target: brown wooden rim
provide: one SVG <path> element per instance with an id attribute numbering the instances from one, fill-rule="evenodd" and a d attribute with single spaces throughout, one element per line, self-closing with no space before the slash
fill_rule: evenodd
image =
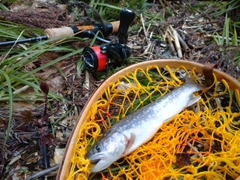
<path id="1" fill-rule="evenodd" d="M 120 75 L 125 75 L 129 72 L 133 72 L 135 69 L 140 68 L 145 69 L 150 66 L 156 65 L 159 67 L 164 67 L 167 65 L 171 68 L 176 68 L 182 66 L 189 70 L 196 68 L 196 72 L 201 73 L 202 75 L 204 66 L 205 65 L 194 62 L 184 60 L 164 59 L 157 59 L 159 60 L 155 60 L 147 61 L 135 64 L 127 67 L 117 72 L 105 80 L 97 89 L 91 96 L 85 105 L 80 114 L 78 118 L 77 124 L 75 126 L 69 138 L 65 152 L 63 158 L 63 160 L 60 166 L 58 171 L 57 178 L 59 180 L 63 180 L 67 179 L 69 172 L 71 163 L 71 159 L 73 154 L 74 147 L 74 143 L 77 142 L 78 134 L 79 132 L 77 131 L 82 125 L 87 115 L 89 107 L 90 106 L 99 99 L 101 94 L 106 87 L 112 82 L 115 83 Z M 225 79 L 228 83 L 231 89 L 235 90 L 236 89 L 240 90 L 240 83 L 236 79 L 221 71 L 216 69 L 213 70 L 213 71 L 219 81 L 220 80 Z"/>

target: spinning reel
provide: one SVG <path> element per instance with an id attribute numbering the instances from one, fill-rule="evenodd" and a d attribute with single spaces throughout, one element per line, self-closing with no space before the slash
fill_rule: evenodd
<path id="1" fill-rule="evenodd" d="M 89 72 L 93 72 L 100 71 L 105 69 L 107 70 L 113 67 L 120 66 L 125 63 L 126 59 L 130 56 L 131 52 L 131 47 L 130 49 L 127 45 L 128 31 L 129 26 L 134 19 L 136 14 L 132 11 L 128 9 L 122 9 L 120 13 L 120 26 L 119 24 L 118 34 L 119 42 L 113 42 L 98 38 L 97 39 L 107 43 L 100 46 L 98 46 L 88 47 L 84 48 L 82 58 L 86 68 Z"/>

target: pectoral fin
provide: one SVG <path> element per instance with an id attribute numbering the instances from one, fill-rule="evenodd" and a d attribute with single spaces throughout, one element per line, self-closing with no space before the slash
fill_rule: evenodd
<path id="1" fill-rule="evenodd" d="M 130 138 L 127 138 L 126 136 L 127 142 L 127 143 L 124 153 L 123 152 L 124 155 L 128 153 L 129 150 L 132 146 L 136 138 L 136 135 L 133 133 L 131 133 Z"/>
<path id="2" fill-rule="evenodd" d="M 188 103 L 186 107 L 188 107 L 192 105 L 201 99 L 201 96 L 196 96 L 192 95 L 192 96 Z"/>

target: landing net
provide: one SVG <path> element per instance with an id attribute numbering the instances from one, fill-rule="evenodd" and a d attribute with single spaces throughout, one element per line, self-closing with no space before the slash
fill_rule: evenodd
<path id="1" fill-rule="evenodd" d="M 144 70 L 139 68 L 125 76 L 120 76 L 116 82 L 108 85 L 102 94 L 100 99 L 93 104 L 89 110 L 87 118 L 79 131 L 79 136 L 78 140 L 75 144 L 73 156 L 71 160 L 71 167 L 68 179 L 111 179 L 115 180 L 126 179 L 140 179 L 144 180 L 163 179 L 182 179 L 186 180 L 197 179 L 213 179 L 224 180 L 230 178 L 237 178 L 240 174 L 240 112 L 239 114 L 240 103 L 239 90 L 231 90 L 225 80 L 220 81 L 214 80 L 212 92 L 201 93 L 202 99 L 176 116 L 169 122 L 160 127 L 158 133 L 149 142 L 144 144 L 132 153 L 114 163 L 107 169 L 99 173 L 90 174 L 91 165 L 89 160 L 85 159 L 85 155 L 92 145 L 111 125 L 120 120 L 128 114 L 164 95 L 183 83 L 185 75 L 189 74 L 197 83 L 202 84 L 204 77 L 193 70 L 189 71 L 182 67 L 172 69 L 168 67 L 164 68 L 160 68 L 156 66 L 151 66 Z"/>

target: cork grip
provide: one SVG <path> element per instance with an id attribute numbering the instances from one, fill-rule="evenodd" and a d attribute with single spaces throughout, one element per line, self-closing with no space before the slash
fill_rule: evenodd
<path id="1" fill-rule="evenodd" d="M 44 30 L 44 34 L 50 38 L 50 39 L 52 38 L 66 36 L 73 36 L 74 34 L 74 32 L 72 28 L 70 27 L 63 27 L 59 28 L 52 28 L 46 29 Z"/>
<path id="2" fill-rule="evenodd" d="M 120 22 L 121 21 L 113 21 L 115 22 L 110 22 L 110 23 L 112 26 L 112 33 L 117 33 L 119 28 Z"/>
<path id="3" fill-rule="evenodd" d="M 74 31 L 73 28 L 69 27 L 62 27 L 60 28 L 51 28 L 45 29 L 44 34 L 50 38 L 50 39 L 52 38 L 66 36 L 72 36 L 74 35 Z M 116 21 L 108 23 L 111 24 L 112 28 L 112 33 L 117 33 L 119 28 L 120 22 L 121 21 Z M 94 30 L 94 26 L 77 26 L 75 27 L 79 30 L 77 31 L 88 30 Z"/>

